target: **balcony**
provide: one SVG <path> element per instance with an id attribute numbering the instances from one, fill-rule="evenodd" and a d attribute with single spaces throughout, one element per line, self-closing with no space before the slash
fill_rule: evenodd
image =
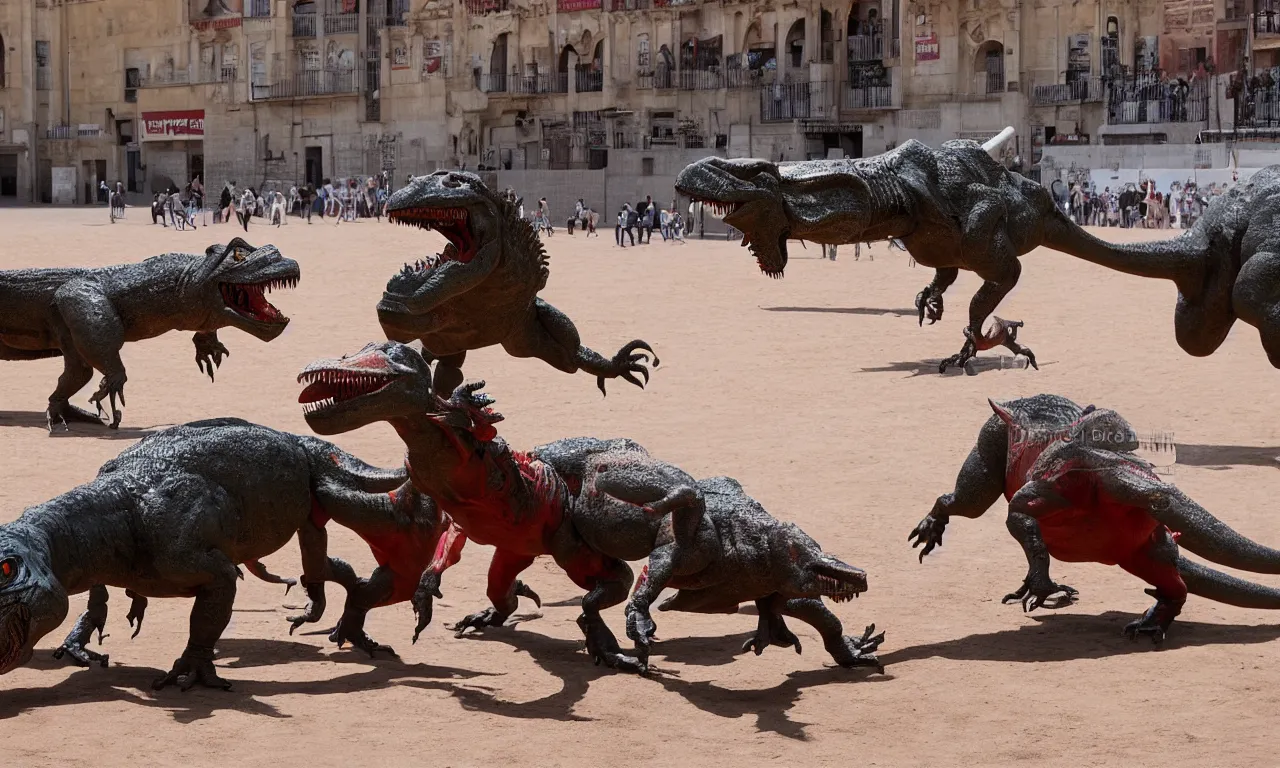
<path id="1" fill-rule="evenodd" d="M 45 133 L 46 139 L 57 140 L 91 139 L 105 137 L 105 132 L 99 127 L 85 127 L 69 125 L 56 125 L 47 129 Z"/>
<path id="2" fill-rule="evenodd" d="M 644 89 L 670 89 L 674 88 L 677 81 L 673 70 L 664 67 L 656 70 L 637 73 L 637 88 Z"/>
<path id="3" fill-rule="evenodd" d="M 723 76 L 719 70 L 680 70 L 677 77 L 680 90 L 718 90 L 725 87 Z"/>
<path id="4" fill-rule="evenodd" d="M 341 14 L 327 14 L 323 16 L 324 22 L 323 21 L 325 35 L 354 34 L 358 31 L 359 21 L 359 15 L 356 13 L 343 13 Z"/>
<path id="5" fill-rule="evenodd" d="M 1183 86 L 1176 82 L 1162 82 L 1149 77 L 1130 80 L 1116 80 L 1108 82 L 1107 103 L 1107 124 L 1144 124 L 1205 122 L 1208 115 L 1208 81 L 1203 80 Z"/>
<path id="6" fill-rule="evenodd" d="M 510 7 L 509 0 L 464 0 L 464 6 L 468 15 L 475 16 L 480 16 L 492 13 L 500 13 L 510 11 Z"/>
<path id="7" fill-rule="evenodd" d="M 245 18 L 271 18 L 271 0 L 245 0 L 243 14 Z"/>
<path id="8" fill-rule="evenodd" d="M 1257 11 L 1254 15 L 1253 26 L 1254 37 L 1272 37 L 1280 35 L 1280 3 L 1268 3 L 1258 2 Z"/>
<path id="9" fill-rule="evenodd" d="M 762 122 L 775 122 L 802 119 L 831 117 L 835 110 L 833 100 L 834 90 L 829 84 L 820 82 L 804 82 L 785 84 L 778 83 L 760 88 L 760 118 Z"/>
<path id="10" fill-rule="evenodd" d="M 567 75 L 563 73 L 553 74 L 523 75 L 500 73 L 489 73 L 475 76 L 474 82 L 476 89 L 491 96 L 507 94 L 516 96 L 567 92 Z"/>
<path id="11" fill-rule="evenodd" d="M 272 85 L 252 85 L 252 99 L 256 101 L 265 100 L 289 100 L 355 94 L 359 92 L 358 70 L 354 69 L 341 69 L 339 70 L 314 70 L 297 73 L 279 80 Z"/>
<path id="12" fill-rule="evenodd" d="M 291 36 L 295 38 L 312 38 L 316 37 L 317 29 L 317 16 L 314 14 L 297 14 L 292 17 L 292 23 Z"/>
<path id="13" fill-rule="evenodd" d="M 1094 77 L 1075 81 L 1071 83 L 1048 85 L 1038 85 L 1033 88 L 1032 99 L 1032 106 L 1043 106 L 1098 102 L 1102 101 L 1103 91 L 1101 78 Z"/>
<path id="14" fill-rule="evenodd" d="M 650 0 L 611 0 L 610 9 L 615 12 L 642 10 L 650 10 L 653 4 Z"/>
<path id="15" fill-rule="evenodd" d="M 586 70 L 580 69 L 575 71 L 575 88 L 577 92 L 601 92 L 603 89 L 603 71 Z"/>
<path id="16" fill-rule="evenodd" d="M 878 61 L 884 59 L 884 36 L 879 34 L 872 35 L 852 35 L 847 38 L 848 60 L 852 62 L 869 61 Z"/>
<path id="17" fill-rule="evenodd" d="M 892 85 L 872 86 L 847 87 L 843 90 L 841 108 L 847 110 L 861 110 L 890 109 L 898 106 L 894 102 Z"/>
<path id="18" fill-rule="evenodd" d="M 192 66 L 158 71 L 140 79 L 139 88 L 149 88 L 205 84 L 228 83 L 236 81 L 239 72 L 235 63 L 221 66 Z"/>

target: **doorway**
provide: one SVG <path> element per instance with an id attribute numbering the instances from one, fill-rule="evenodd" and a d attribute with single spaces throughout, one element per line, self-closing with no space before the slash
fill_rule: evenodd
<path id="1" fill-rule="evenodd" d="M 187 181 L 190 181 L 199 176 L 203 184 L 204 180 L 204 175 L 203 154 L 192 154 L 189 159 L 189 173 Z"/>
<path id="2" fill-rule="evenodd" d="M 314 189 L 320 189 L 323 185 L 322 147 L 305 147 L 305 180 L 308 186 Z"/>
<path id="3" fill-rule="evenodd" d="M 0 197 L 17 197 L 17 162 L 18 156 L 14 154 L 0 154 Z"/>

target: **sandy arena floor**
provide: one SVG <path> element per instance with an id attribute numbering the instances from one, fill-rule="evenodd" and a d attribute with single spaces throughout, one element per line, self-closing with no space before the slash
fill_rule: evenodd
<path id="1" fill-rule="evenodd" d="M 989 409 L 985 400 L 1051 392 L 1120 410 L 1143 434 L 1171 432 L 1179 448 L 1172 479 L 1206 507 L 1257 541 L 1280 544 L 1274 501 L 1280 446 L 1274 394 L 1280 376 L 1267 363 L 1253 330 L 1241 324 L 1214 357 L 1190 359 L 1173 342 L 1173 286 L 1119 275 L 1047 250 L 1025 257 L 1022 281 L 999 314 L 1027 321 L 1021 337 L 1039 356 L 1039 372 L 988 362 L 977 375 L 936 375 L 935 361 L 958 350 L 967 303 L 979 281 L 967 272 L 948 293 L 945 322 L 918 329 L 911 300 L 932 274 L 882 245 L 856 263 L 847 247 L 833 264 L 795 243 L 786 280 L 766 280 L 738 245 L 721 241 L 615 249 L 609 231 L 590 241 L 560 233 L 549 241 L 553 273 L 544 297 L 573 317 L 586 343 L 607 355 L 635 336 L 651 341 L 663 360 L 646 392 L 615 381 L 603 400 L 588 375 L 569 376 L 493 349 L 471 354 L 465 371 L 486 381 L 507 421 L 499 429 L 512 445 L 526 447 L 567 435 L 629 436 L 696 475 L 730 474 L 779 518 L 797 522 L 828 550 L 870 572 L 871 592 L 836 609 L 851 633 L 872 622 L 886 631 L 884 676 L 833 667 L 814 631 L 794 620 L 805 654 L 773 648 L 759 658 L 737 652 L 756 619 L 660 613 L 655 675 L 642 679 L 591 666 L 575 624 L 577 589 L 546 560 L 525 574 L 547 604 L 523 606 L 516 626 L 458 640 L 441 626 L 483 606 L 488 549 L 472 544 L 446 579 L 434 626 L 411 646 L 412 613 L 407 603 L 373 613 L 368 631 L 404 654 L 392 661 L 334 649 L 321 634 L 288 635 L 285 617 L 299 596 L 251 579 L 242 583 L 218 664 L 235 691 L 150 692 L 149 682 L 168 668 L 185 644 L 189 600 L 153 600 L 142 635 L 130 641 L 123 591 L 112 589 L 108 669 L 75 670 L 49 657 L 71 622 L 43 640 L 31 665 L 0 679 L 0 742 L 8 765 L 402 765 L 457 766 L 737 765 L 780 759 L 799 765 L 1274 765 L 1276 739 L 1269 715 L 1280 705 L 1280 617 L 1191 599 L 1163 650 L 1122 638 L 1121 626 L 1150 605 L 1140 582 L 1116 568 L 1055 563 L 1054 577 L 1081 590 L 1077 606 L 1027 615 L 999 598 L 1019 585 L 1027 566 L 997 507 L 976 521 L 955 520 L 942 548 L 920 565 L 906 535 L 951 483 Z M 269 346 L 231 329 L 220 334 L 232 353 L 211 384 L 195 367 L 189 333 L 125 346 L 128 406 L 120 432 L 79 427 L 72 436 L 48 437 L 42 411 L 62 365 L 58 360 L 0 363 L 0 520 L 69 489 L 138 438 L 167 425 L 216 416 L 235 416 L 305 433 L 294 377 L 305 363 L 382 339 L 372 307 L 399 264 L 440 248 L 438 235 L 378 224 L 291 223 L 280 229 L 251 224 L 249 242 L 273 242 L 303 266 L 300 287 L 272 298 L 294 323 Z M 198 250 L 238 233 L 230 224 L 183 233 L 152 226 L 141 208 L 113 227 L 95 210 L 0 210 L 0 268 L 118 264 L 169 250 Z M 389 466 L 401 460 L 402 444 L 383 424 L 335 440 L 364 459 Z M 367 573 L 373 560 L 358 538 L 331 525 L 333 550 Z M 295 545 L 266 560 L 277 573 L 299 571 Z M 341 597 L 331 585 L 329 618 L 336 619 Z M 609 618 L 622 635 L 620 607 Z"/>

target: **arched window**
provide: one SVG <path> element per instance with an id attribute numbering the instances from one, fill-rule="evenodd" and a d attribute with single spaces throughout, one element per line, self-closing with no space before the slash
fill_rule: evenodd
<path id="1" fill-rule="evenodd" d="M 976 50 L 974 61 L 974 70 L 976 74 L 985 75 L 985 86 L 982 92 L 989 94 L 1003 93 L 1006 89 L 1004 65 L 1004 48 L 1001 42 L 995 41 L 986 41 Z"/>
<path id="2" fill-rule="evenodd" d="M 805 20 L 802 18 L 795 21 L 787 34 L 785 42 L 785 50 L 789 58 L 789 64 L 791 68 L 798 69 L 803 66 L 805 59 Z"/>

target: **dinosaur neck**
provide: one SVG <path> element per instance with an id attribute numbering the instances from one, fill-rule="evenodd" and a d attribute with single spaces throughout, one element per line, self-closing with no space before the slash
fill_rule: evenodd
<path id="1" fill-rule="evenodd" d="M 432 496 L 446 495 L 455 473 L 475 452 L 467 437 L 460 434 L 459 430 L 439 423 L 426 413 L 389 420 L 391 424 L 407 447 L 406 459 L 411 479 L 420 491 Z"/>
<path id="2" fill-rule="evenodd" d="M 34 561 L 42 562 L 46 570 L 69 594 L 86 590 L 118 565 L 117 559 L 131 559 L 132 536 L 122 536 L 119 521 L 130 502 L 115 489 L 95 480 L 28 510 L 16 521 L 6 527 L 8 536 L 25 544 L 27 551 L 24 555 Z"/>
<path id="3" fill-rule="evenodd" d="M 1195 229 L 1173 239 L 1139 243 L 1111 243 L 1093 236 L 1055 210 L 1045 225 L 1045 237 L 1043 245 L 1104 267 L 1135 276 L 1170 280 L 1180 284 L 1194 278 L 1197 263 L 1196 254 L 1204 249 L 1197 246 L 1198 234 Z"/>

